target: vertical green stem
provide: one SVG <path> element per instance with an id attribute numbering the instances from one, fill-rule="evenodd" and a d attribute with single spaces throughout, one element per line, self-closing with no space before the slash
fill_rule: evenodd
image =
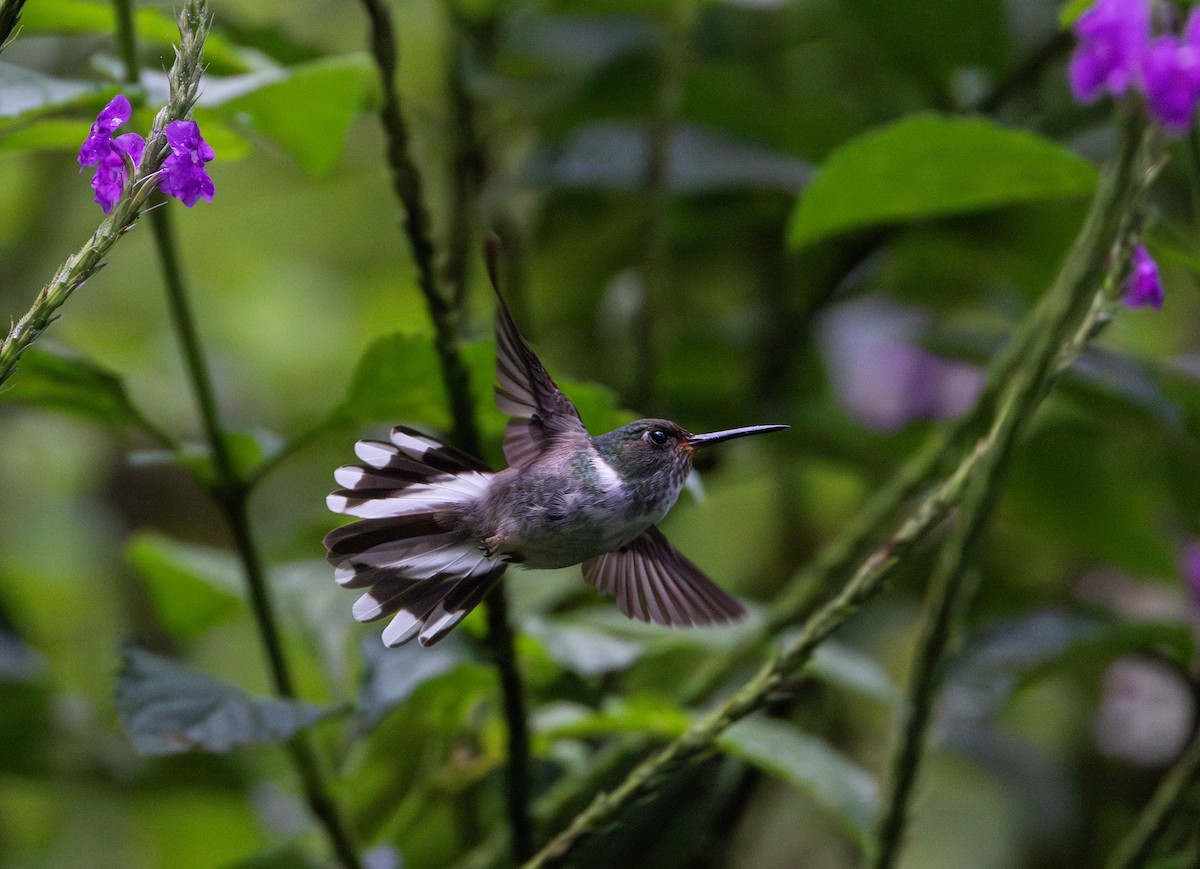
<path id="1" fill-rule="evenodd" d="M 228 450 L 211 380 L 183 278 L 169 214 L 164 206 L 151 211 L 150 219 L 166 287 L 169 313 L 182 351 L 212 455 L 214 475 L 212 492 L 225 518 L 242 564 L 255 621 L 276 693 L 291 700 L 296 697 L 295 686 L 285 655 L 263 562 L 254 540 L 248 512 L 249 491 L 240 478 Z M 361 861 L 327 791 L 319 763 L 307 735 L 302 732 L 287 743 L 287 750 L 300 779 L 306 802 L 323 828 L 337 858 L 346 869 L 359 869 Z"/>
<path id="2" fill-rule="evenodd" d="M 656 96 L 657 100 L 649 129 L 646 169 L 642 185 L 645 210 L 639 235 L 642 240 L 643 303 L 635 331 L 633 380 L 628 394 L 631 405 L 644 408 L 652 406 L 655 398 L 657 371 L 656 351 L 660 343 L 660 322 L 669 284 L 670 250 L 670 161 L 672 141 L 684 91 L 694 10 L 691 0 L 682 0 L 672 9 L 660 55 L 660 78 Z"/>
<path id="3" fill-rule="evenodd" d="M 296 696 L 295 685 L 284 652 L 264 564 L 254 540 L 248 510 L 249 486 L 242 480 L 229 452 L 212 382 L 181 269 L 170 213 L 164 202 L 150 211 L 149 218 L 163 275 L 169 315 L 181 349 L 212 456 L 214 476 L 211 490 L 226 520 L 242 565 L 251 602 L 251 606 L 276 694 L 293 700 Z M 345 869 L 361 869 L 360 860 L 327 790 L 316 754 L 306 734 L 294 736 L 286 746 L 301 783 L 309 807 L 325 831 L 331 848 Z M 131 0 L 114 0 L 118 38 L 128 81 L 136 83 L 139 73 Z"/>
<path id="4" fill-rule="evenodd" d="M 452 419 L 454 445 L 477 456 L 481 447 L 474 411 L 468 370 L 459 348 L 455 319 L 459 312 L 443 295 L 437 276 L 434 247 L 421 176 L 409 153 L 409 135 L 395 81 L 397 68 L 397 41 L 390 13 L 382 0 L 362 0 L 370 25 L 371 50 L 379 72 L 382 94 L 380 117 L 386 140 L 386 159 L 391 170 L 394 192 L 404 212 L 404 227 L 418 275 L 418 282 L 435 329 L 435 345 Z M 513 858 L 521 862 L 533 852 L 532 826 L 528 807 L 529 755 L 528 719 L 522 681 L 516 657 L 504 582 L 499 582 L 483 602 L 488 624 L 487 640 L 498 670 L 507 727 L 508 751 L 506 811 L 512 831 Z"/>

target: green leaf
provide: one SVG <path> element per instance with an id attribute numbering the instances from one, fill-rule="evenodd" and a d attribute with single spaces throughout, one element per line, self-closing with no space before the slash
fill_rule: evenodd
<path id="1" fill-rule="evenodd" d="M 643 649 L 642 644 L 628 639 L 619 638 L 594 627 L 555 620 L 551 621 L 533 618 L 524 622 L 522 626 L 526 634 L 541 642 L 550 658 L 560 666 L 587 677 L 599 676 L 624 670 L 637 660 Z"/>
<path id="2" fill-rule="evenodd" d="M 682 735 L 691 723 L 691 718 L 686 710 L 674 702 L 660 696 L 637 694 L 631 696 L 606 700 L 599 710 L 567 703 L 545 707 L 540 714 L 536 728 L 540 736 L 553 740 L 565 738 L 587 738 L 626 733 L 649 734 L 671 739 Z"/>
<path id="3" fill-rule="evenodd" d="M 298 732 L 328 717 L 333 710 L 298 701 L 251 697 L 235 686 L 193 671 L 174 661 L 151 653 L 130 644 L 124 648 L 116 692 L 116 706 L 123 725 L 138 753 L 149 756 L 168 755 L 197 750 L 223 754 L 243 745 L 284 742 Z"/>
<path id="4" fill-rule="evenodd" d="M 406 701 L 422 685 L 470 661 L 463 643 L 456 634 L 430 649 L 411 644 L 395 648 L 386 648 L 375 633 L 363 638 L 364 677 L 357 703 L 360 714 L 360 730 L 365 731 L 372 729 L 393 709 Z"/>
<path id="5" fill-rule="evenodd" d="M 445 427 L 449 423 L 445 407 L 444 391 L 433 349 L 428 338 L 397 333 L 377 340 L 369 346 L 359 361 L 346 396 L 333 412 L 331 421 L 351 425 L 363 425 L 380 422 L 418 421 L 437 427 Z"/>
<path id="6" fill-rule="evenodd" d="M 839 233 L 892 223 L 937 217 L 1032 201 L 1085 195 L 1093 188 L 1097 172 L 1091 164 L 1051 140 L 1027 132 L 1006 129 L 984 119 L 949 118 L 932 114 L 919 114 L 854 139 L 833 153 L 802 195 L 790 221 L 789 240 L 798 249 Z"/>
<path id="7" fill-rule="evenodd" d="M 803 790 L 832 812 L 864 845 L 870 838 L 878 793 L 878 784 L 872 775 L 843 756 L 822 740 L 802 732 L 786 722 L 762 718 L 751 718 L 735 724 L 722 735 L 719 742 L 722 749 Z"/>
<path id="8" fill-rule="evenodd" d="M 339 157 L 350 122 L 365 106 L 375 79 L 373 69 L 366 55 L 354 54 L 300 64 L 287 68 L 285 77 L 223 104 L 217 110 L 252 133 L 269 137 L 293 155 L 310 175 L 323 176 L 331 170 Z"/>
<path id="9" fill-rule="evenodd" d="M 76 150 L 88 134 L 89 122 L 82 120 L 71 120 L 52 118 L 45 118 L 29 123 L 14 124 L 12 130 L 0 130 L 0 151 L 15 152 L 30 150 Z"/>
<path id="10" fill-rule="evenodd" d="M 865 696 L 885 703 L 894 704 L 899 700 L 901 692 L 875 660 L 846 645 L 831 641 L 818 647 L 806 670 L 818 679 L 856 692 Z"/>
<path id="11" fill-rule="evenodd" d="M 116 30 L 113 4 L 105 2 L 88 2 L 84 0 L 40 0 L 26 5 L 22 20 L 22 28 L 30 33 L 97 33 L 108 37 Z M 159 9 L 142 7 L 135 11 L 135 28 L 140 41 L 154 43 L 162 49 L 168 50 L 180 40 L 177 19 Z M 237 48 L 218 33 L 210 33 L 205 41 L 204 60 L 216 71 L 229 70 L 240 71 L 247 68 Z M 170 55 L 165 53 L 163 66 L 169 65 Z"/>
<path id="12" fill-rule="evenodd" d="M 34 70 L 0 62 L 0 118 L 10 118 L 73 104 L 99 91 L 96 85 L 90 82 L 56 78 Z"/>
<path id="13" fill-rule="evenodd" d="M 184 638 L 196 637 L 239 610 L 242 604 L 239 572 L 236 561 L 230 553 L 175 541 L 157 534 L 145 532 L 134 535 L 126 548 L 126 558 L 143 578 L 157 616 L 172 634 Z"/>
<path id="14" fill-rule="evenodd" d="M 47 407 L 77 415 L 115 429 L 130 427 L 153 429 L 130 399 L 120 378 L 108 370 L 81 357 L 31 348 L 22 355 L 17 373 L 9 382 L 9 388 L 0 391 L 0 403 L 15 402 Z"/>

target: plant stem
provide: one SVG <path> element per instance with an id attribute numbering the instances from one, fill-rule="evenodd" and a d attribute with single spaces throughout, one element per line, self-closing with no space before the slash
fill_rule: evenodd
<path id="1" fill-rule="evenodd" d="M 645 408 L 653 407 L 658 376 L 656 350 L 661 343 L 660 324 L 668 293 L 670 260 L 670 166 L 672 142 L 683 96 L 695 10 L 690 0 L 681 0 L 671 9 L 659 58 L 660 71 L 655 104 L 647 139 L 647 162 L 642 184 L 644 213 L 639 234 L 641 245 L 643 297 L 639 318 L 635 324 L 634 363 L 632 383 L 628 395 L 630 406 Z"/>
<path id="2" fill-rule="evenodd" d="M 712 750 L 718 737 L 730 725 L 765 706 L 811 658 L 817 647 L 882 590 L 892 568 L 939 525 L 942 519 L 972 491 L 974 498 L 991 498 L 1007 456 L 1026 422 L 1044 399 L 1062 353 L 1073 344 L 1095 294 L 1112 266 L 1112 255 L 1127 224 L 1127 212 L 1147 181 L 1146 156 L 1149 146 L 1142 117 L 1129 113 L 1122 121 L 1119 153 L 1101 178 L 1089 214 L 1052 289 L 1027 324 L 1028 349 L 998 390 L 1000 397 L 989 425 L 966 449 L 956 468 L 918 505 L 894 533 L 865 558 L 840 592 L 806 621 L 799 635 L 783 653 L 778 653 L 733 696 L 693 723 L 684 734 L 636 767 L 614 791 L 600 795 L 525 866 L 539 867 L 557 864 L 589 836 L 614 822 L 635 802 L 657 789 L 664 777 L 686 763 Z M 993 365 L 1002 369 L 1009 365 L 1011 354 L 1005 353 Z"/>
<path id="3" fill-rule="evenodd" d="M 456 310 L 439 288 L 430 223 L 425 203 L 421 176 L 409 153 L 409 136 L 395 82 L 397 65 L 397 41 L 389 11 L 382 0 L 362 0 L 370 22 L 370 42 L 374 61 L 379 71 L 382 93 L 380 116 L 386 139 L 386 159 L 392 174 L 394 192 L 402 206 L 405 231 L 418 274 L 418 282 L 434 326 L 436 351 L 453 423 L 453 444 L 469 453 L 479 455 L 481 446 L 472 401 L 469 374 L 459 347 L 455 324 Z M 517 663 L 512 629 L 509 623 L 505 584 L 501 580 L 484 601 L 488 626 L 487 641 L 498 671 L 507 728 L 508 753 L 506 810 L 512 833 L 512 852 L 517 862 L 526 859 L 533 851 L 532 828 L 528 810 L 529 738 L 523 684 Z"/>
<path id="4" fill-rule="evenodd" d="M 42 288 L 30 309 L 10 330 L 0 346 L 0 387 L 15 373 L 20 357 L 56 318 L 58 308 L 98 270 L 118 239 L 135 225 L 155 187 L 154 178 L 166 155 L 165 128 L 169 122 L 188 117 L 197 95 L 201 73 L 202 54 L 208 26 L 207 8 L 203 0 L 188 0 L 180 15 L 180 45 L 169 74 L 170 94 L 168 104 L 157 113 L 140 163 L 118 200 L 90 238 L 77 252 L 66 259 L 50 282 Z"/>
<path id="5" fill-rule="evenodd" d="M 254 538 L 248 511 L 249 490 L 231 459 L 210 376 L 180 266 L 169 210 L 159 207 L 151 213 L 150 220 L 162 269 L 172 324 L 179 341 L 212 456 L 213 472 L 211 491 L 229 527 L 243 569 L 252 610 L 276 694 L 287 699 L 296 699 L 295 684 L 286 659 L 266 572 Z M 318 761 L 307 734 L 300 733 L 285 744 L 300 779 L 306 802 L 325 832 L 334 853 L 345 869 L 359 869 L 361 861 L 330 797 Z"/>
<path id="6" fill-rule="evenodd" d="M 163 275 L 171 321 L 181 349 L 212 456 L 213 472 L 211 491 L 226 520 L 242 564 L 254 616 L 276 694 L 289 699 L 296 699 L 295 685 L 287 663 L 262 558 L 255 543 L 248 511 L 249 488 L 240 476 L 229 451 L 211 379 L 184 280 L 169 210 L 161 205 L 150 212 L 150 222 Z M 332 849 L 345 869 L 360 869 L 360 861 L 327 790 L 318 761 L 307 734 L 300 733 L 285 744 L 299 777 L 308 805 L 326 833 Z M 131 0 L 115 0 L 117 31 L 128 80 L 136 83 L 139 73 Z M 197 17 L 207 19 L 207 10 L 198 4 L 195 10 Z"/>
<path id="7" fill-rule="evenodd" d="M 1178 809 L 1188 789 L 1200 779 L 1200 726 L 1194 730 L 1191 740 L 1180 757 L 1166 774 L 1143 811 L 1139 815 L 1133 827 L 1119 845 L 1106 865 L 1108 869 L 1134 869 L 1145 865 L 1155 844 L 1172 816 Z"/>

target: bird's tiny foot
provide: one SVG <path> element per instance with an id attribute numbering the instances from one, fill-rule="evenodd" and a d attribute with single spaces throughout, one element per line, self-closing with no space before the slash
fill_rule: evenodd
<path id="1" fill-rule="evenodd" d="M 481 541 L 481 549 L 488 558 L 494 557 L 497 553 L 502 545 L 508 540 L 507 535 L 502 533 L 498 533 Z"/>

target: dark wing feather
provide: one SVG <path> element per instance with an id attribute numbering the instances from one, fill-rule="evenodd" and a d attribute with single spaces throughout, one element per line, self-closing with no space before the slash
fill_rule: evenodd
<path id="1" fill-rule="evenodd" d="M 496 367 L 498 383 L 495 392 L 498 409 L 512 417 L 505 434 L 503 449 L 510 467 L 525 467 L 554 441 L 563 438 L 587 438 L 588 434 L 574 405 L 557 386 L 518 330 L 502 298 L 497 293 L 498 303 L 496 313 Z"/>
<path id="2" fill-rule="evenodd" d="M 583 563 L 584 579 L 602 592 L 616 598 L 618 607 L 627 617 L 669 625 L 703 625 L 724 623 L 742 618 L 747 613 L 739 602 L 712 582 L 688 559 L 672 547 L 658 528 L 653 526 L 624 548 L 604 554 Z"/>

